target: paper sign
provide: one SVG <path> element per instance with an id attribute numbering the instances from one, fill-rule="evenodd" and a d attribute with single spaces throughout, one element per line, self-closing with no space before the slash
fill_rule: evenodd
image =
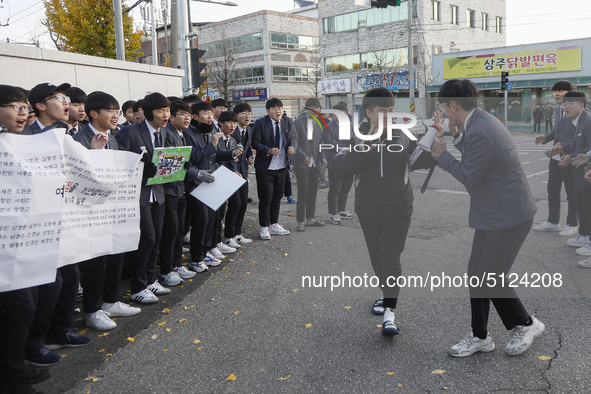
<path id="1" fill-rule="evenodd" d="M 215 181 L 211 183 L 202 183 L 191 192 L 190 194 L 214 210 L 216 210 L 247 181 L 240 176 L 223 166 L 221 166 L 212 174 L 215 178 Z"/>
<path id="2" fill-rule="evenodd" d="M 155 177 L 147 179 L 147 185 L 151 185 L 184 180 L 186 171 L 183 164 L 189 160 L 192 147 L 170 147 L 168 148 L 157 148 L 155 149 L 152 161 L 157 166 L 157 173 Z"/>

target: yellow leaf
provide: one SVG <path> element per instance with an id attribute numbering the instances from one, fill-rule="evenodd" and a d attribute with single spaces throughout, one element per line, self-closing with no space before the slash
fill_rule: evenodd
<path id="1" fill-rule="evenodd" d="M 283 256 L 286 257 L 288 256 L 288 253 L 284 253 Z"/>
<path id="2" fill-rule="evenodd" d="M 132 342 L 133 342 L 136 340 L 132 337 L 127 337 L 127 341 Z"/>
<path id="3" fill-rule="evenodd" d="M 218 285 L 222 282 L 215 282 L 212 284 L 217 285 Z"/>
<path id="4" fill-rule="evenodd" d="M 291 378 L 291 374 L 288 373 L 288 374 L 284 376 L 277 379 L 279 381 L 283 381 L 287 380 Z"/>
<path id="5" fill-rule="evenodd" d="M 236 381 L 236 377 L 233 373 L 229 375 L 226 379 L 226 381 Z"/>
<path id="6" fill-rule="evenodd" d="M 443 390 L 447 390 L 450 388 L 448 387 L 442 387 Z"/>
<path id="7" fill-rule="evenodd" d="M 221 268 L 224 270 L 227 270 L 229 268 L 225 266 Z M 231 259 L 230 261 L 232 261 Z"/>
<path id="8" fill-rule="evenodd" d="M 443 373 L 447 372 L 445 371 L 447 370 L 437 369 L 433 371 L 432 370 L 432 374 L 443 375 Z"/>
<path id="9" fill-rule="evenodd" d="M 195 308 L 196 305 L 191 305 L 191 308 Z M 214 300 L 213 298 L 212 300 Z"/>
<path id="10" fill-rule="evenodd" d="M 241 311 L 236 311 L 232 313 L 236 315 L 239 314 L 240 312 Z"/>
<path id="11" fill-rule="evenodd" d="M 80 317 L 73 320 L 75 322 L 82 321 L 82 317 Z"/>
<path id="12" fill-rule="evenodd" d="M 151 336 L 152 339 L 156 339 L 158 336 L 159 335 L 155 334 Z"/>
<path id="13" fill-rule="evenodd" d="M 292 289 L 293 294 L 294 293 L 299 291 L 301 289 L 299 288 L 295 288 L 297 289 Z"/>
<path id="14" fill-rule="evenodd" d="M 170 309 L 169 308 L 165 308 L 161 311 L 164 313 L 166 313 L 170 312 Z"/>
<path id="15" fill-rule="evenodd" d="M 312 325 L 311 323 L 307 323 L 306 325 L 305 323 L 305 328 L 309 328 L 313 326 Z"/>
<path id="16" fill-rule="evenodd" d="M 252 225 L 248 225 L 249 228 L 252 228 L 254 226 Z"/>
<path id="17" fill-rule="evenodd" d="M 100 353 L 105 351 L 107 349 L 102 348 L 104 349 L 100 349 L 98 352 Z"/>
<path id="18" fill-rule="evenodd" d="M 166 332 L 171 332 L 171 329 L 170 328 L 166 328 Z"/>
<path id="19" fill-rule="evenodd" d="M 314 243 L 310 241 L 307 243 L 311 245 Z"/>
<path id="20" fill-rule="evenodd" d="M 197 344 L 201 342 L 199 339 L 196 339 L 192 341 L 192 344 Z"/>
<path id="21" fill-rule="evenodd" d="M 375 325 L 378 327 L 376 328 L 380 328 L 384 327 L 380 324 Z"/>
<path id="22" fill-rule="evenodd" d="M 63 354 L 62 353 L 61 358 L 66 358 L 67 356 L 67 354 Z"/>
<path id="23" fill-rule="evenodd" d="M 391 376 L 395 374 L 395 372 L 391 371 L 393 372 L 386 372 L 387 375 Z"/>
<path id="24" fill-rule="evenodd" d="M 292 216 L 292 214 L 291 213 L 287 213 L 287 216 Z"/>
<path id="25" fill-rule="evenodd" d="M 120 366 L 124 365 L 122 364 L 124 363 L 118 363 L 115 365 Z"/>
<path id="26" fill-rule="evenodd" d="M 182 288 L 184 287 L 184 285 L 180 285 L 177 287 Z"/>
<path id="27" fill-rule="evenodd" d="M 167 349 L 163 349 L 163 352 L 167 352 L 169 350 Z"/>
<path id="28" fill-rule="evenodd" d="M 109 335 L 109 333 L 107 332 L 99 334 L 98 333 L 98 337 L 105 337 Z"/>
<path id="29" fill-rule="evenodd" d="M 84 329 L 79 331 L 79 335 L 84 335 L 88 330 L 89 329 Z"/>
<path id="30" fill-rule="evenodd" d="M 229 278 L 229 276 L 227 275 L 225 275 L 224 278 Z"/>
<path id="31" fill-rule="evenodd" d="M 96 382 L 100 379 L 95 376 L 89 376 L 84 379 L 86 381 Z"/>
<path id="32" fill-rule="evenodd" d="M 185 310 L 191 309 L 189 307 L 185 306 L 184 307 Z"/>
<path id="33" fill-rule="evenodd" d="M 545 360 L 544 361 L 552 359 L 550 358 L 552 357 L 544 356 L 538 356 L 537 358 L 541 360 Z"/>
<path id="34" fill-rule="evenodd" d="M 256 261 L 251 261 L 252 264 L 256 264 Z"/>
<path id="35" fill-rule="evenodd" d="M 250 275 L 252 273 L 250 272 L 246 272 L 247 275 Z"/>
<path id="36" fill-rule="evenodd" d="M 114 355 L 110 353 L 107 353 L 107 355 L 106 353 L 104 357 L 110 357 Z"/>
<path id="37" fill-rule="evenodd" d="M 198 347 L 197 350 L 200 351 L 204 349 L 204 347 Z"/>
<path id="38" fill-rule="evenodd" d="M 230 262 L 234 262 L 236 260 L 233 259 L 229 259 Z M 226 266 L 225 268 L 227 268 Z"/>
<path id="39" fill-rule="evenodd" d="M 399 382 L 397 386 L 400 388 L 401 388 L 404 386 L 401 384 Z"/>
<path id="40" fill-rule="evenodd" d="M 178 323 L 182 323 L 188 320 L 184 318 L 180 318 L 182 319 L 179 319 Z"/>
<path id="41" fill-rule="evenodd" d="M 159 322 L 158 326 L 162 326 L 166 325 L 166 321 L 164 321 L 160 323 Z"/>
<path id="42" fill-rule="evenodd" d="M 188 279 L 188 282 L 192 282 L 194 280 L 192 279 Z"/>
<path id="43" fill-rule="evenodd" d="M 160 302 L 164 304 L 168 301 L 164 300 L 162 301 Z"/>
<path id="44" fill-rule="evenodd" d="M 344 309 L 347 310 L 351 309 L 351 306 L 344 306 Z"/>

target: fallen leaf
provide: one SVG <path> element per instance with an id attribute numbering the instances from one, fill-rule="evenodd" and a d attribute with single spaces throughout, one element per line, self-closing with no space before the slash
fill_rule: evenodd
<path id="1" fill-rule="evenodd" d="M 252 228 L 254 226 L 252 225 L 248 225 L 249 228 Z"/>
<path id="2" fill-rule="evenodd" d="M 227 270 L 229 268 L 225 266 L 221 268 L 224 270 Z M 230 261 L 232 261 L 231 259 Z"/>
<path id="3" fill-rule="evenodd" d="M 286 257 L 288 256 L 288 253 L 284 253 L 283 256 Z"/>
<path id="4" fill-rule="evenodd" d="M 391 371 L 393 372 L 386 372 L 387 375 L 391 376 L 395 374 L 395 372 Z"/>
<path id="5" fill-rule="evenodd" d="M 284 376 L 277 379 L 279 381 L 283 381 L 287 380 L 291 378 L 291 374 L 288 374 Z"/>
<path id="6" fill-rule="evenodd" d="M 189 307 L 185 306 L 184 307 L 185 310 L 191 309 Z"/>
<path id="7" fill-rule="evenodd" d="M 67 356 L 67 354 L 63 354 L 62 353 L 61 358 L 66 358 Z"/>
<path id="8" fill-rule="evenodd" d="M 188 282 L 192 282 L 194 280 L 192 279 L 188 279 Z"/>
<path id="9" fill-rule="evenodd" d="M 196 339 L 192 341 L 192 344 L 197 344 L 201 342 L 199 339 Z"/>
<path id="10" fill-rule="evenodd" d="M 310 241 L 307 243 L 311 245 L 314 243 Z"/>
<path id="11" fill-rule="evenodd" d="M 432 370 L 432 374 L 441 375 L 443 378 L 443 375 L 446 371 L 447 370 L 437 369 L 433 371 Z"/>
<path id="12" fill-rule="evenodd" d="M 166 322 L 164 321 L 160 323 L 159 322 L 158 326 L 162 326 L 166 325 Z"/>
<path id="13" fill-rule="evenodd" d="M 233 373 L 229 375 L 226 379 L 226 381 L 236 381 L 236 377 Z"/>
<path id="14" fill-rule="evenodd" d="M 151 336 L 152 339 L 156 339 L 158 336 L 159 335 L 155 334 Z"/>
<path id="15" fill-rule="evenodd" d="M 184 287 L 184 285 L 180 285 L 177 287 L 182 288 Z"/>
<path id="16" fill-rule="evenodd" d="M 133 342 L 136 340 L 132 337 L 127 337 L 127 341 L 132 342 Z"/>
<path id="17" fill-rule="evenodd" d="M 384 327 L 380 324 L 376 325 L 377 328 L 382 328 Z"/>
<path id="18" fill-rule="evenodd" d="M 164 300 L 162 301 L 160 302 L 164 304 L 168 301 Z"/>
<path id="19" fill-rule="evenodd" d="M 347 310 L 351 309 L 351 306 L 344 306 L 344 309 Z"/>
<path id="20" fill-rule="evenodd" d="M 115 365 L 120 366 L 124 365 L 122 364 L 124 363 L 118 363 Z"/>
<path id="21" fill-rule="evenodd" d="M 218 285 L 222 282 L 215 282 L 212 284 L 217 285 Z"/>
<path id="22" fill-rule="evenodd" d="M 95 376 L 89 376 L 83 380 L 87 381 L 96 382 L 100 379 Z"/>
<path id="23" fill-rule="evenodd" d="M 169 308 L 165 308 L 161 311 L 164 313 L 166 313 L 170 312 L 170 309 Z"/>
<path id="24" fill-rule="evenodd" d="M 550 358 L 552 357 L 544 356 L 538 356 L 537 358 L 541 360 L 545 360 L 544 361 L 552 359 Z"/>
<path id="25" fill-rule="evenodd" d="M 252 273 L 250 272 L 246 272 L 247 275 L 250 275 Z"/>
<path id="26" fill-rule="evenodd" d="M 291 213 L 287 213 L 287 216 L 292 216 L 292 214 Z"/>
<path id="27" fill-rule="evenodd" d="M 224 278 L 229 278 L 229 275 L 225 275 Z"/>
<path id="28" fill-rule="evenodd" d="M 450 388 L 448 387 L 442 387 L 443 390 L 447 390 Z"/>
<path id="29" fill-rule="evenodd" d="M 234 262 L 236 260 L 233 259 L 229 259 L 230 262 Z M 226 269 L 228 268 L 226 267 L 225 267 Z"/>
<path id="30" fill-rule="evenodd" d="M 305 323 L 305 328 L 309 328 L 313 326 L 312 325 L 311 323 L 307 323 L 306 325 Z"/>
<path id="31" fill-rule="evenodd" d="M 163 349 L 163 352 L 167 352 L 169 350 L 167 349 Z"/>
<path id="32" fill-rule="evenodd" d="M 100 349 L 98 352 L 100 353 L 105 351 L 107 349 L 102 348 L 104 349 Z"/>
<path id="33" fill-rule="evenodd" d="M 178 320 L 178 323 L 182 323 L 188 320 L 184 318 L 182 318 Z"/>
<path id="34" fill-rule="evenodd" d="M 200 351 L 204 349 L 204 347 L 198 347 L 197 350 Z"/>
<path id="35" fill-rule="evenodd" d="M 298 290 L 302 290 L 299 288 L 295 288 L 297 289 L 292 289 L 293 294 L 294 293 L 300 291 Z"/>
<path id="36" fill-rule="evenodd" d="M 73 320 L 75 322 L 82 321 L 82 318 L 80 317 Z"/>
<path id="37" fill-rule="evenodd" d="M 400 388 L 401 388 L 404 386 L 401 384 L 399 382 L 397 386 Z"/>
<path id="38" fill-rule="evenodd" d="M 241 312 L 240 311 L 237 311 L 233 312 L 233 314 L 237 315 Z"/>
<path id="39" fill-rule="evenodd" d="M 84 335 L 88 330 L 89 329 L 82 329 L 84 330 L 80 330 L 78 334 L 80 335 Z"/>
<path id="40" fill-rule="evenodd" d="M 107 355 L 106 353 L 104 357 L 110 357 L 114 355 L 110 353 L 107 353 Z"/>
<path id="41" fill-rule="evenodd" d="M 107 332 L 99 334 L 98 333 L 98 337 L 105 337 L 109 335 L 109 333 Z"/>
<path id="42" fill-rule="evenodd" d="M 171 332 L 171 329 L 170 328 L 166 328 L 166 332 Z"/>
<path id="43" fill-rule="evenodd" d="M 251 261 L 252 264 L 256 264 L 256 261 Z"/>
<path id="44" fill-rule="evenodd" d="M 195 308 L 196 305 L 191 305 L 191 308 Z M 214 300 L 216 300 L 212 298 L 212 302 Z"/>

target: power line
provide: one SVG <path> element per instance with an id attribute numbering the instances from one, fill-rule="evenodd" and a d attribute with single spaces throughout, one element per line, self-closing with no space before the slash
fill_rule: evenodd
<path id="1" fill-rule="evenodd" d="M 28 7 L 18 12 L 13 15 L 9 15 L 9 17 L 5 19 L 0 21 L 0 23 L 3 23 L 7 21 L 12 17 L 14 17 L 24 12 L 29 10 L 33 7 L 34 7 L 38 4 L 42 3 L 43 1 L 44 0 L 40 0 Z M 7 0 L 7 4 L 8 4 L 8 0 Z"/>

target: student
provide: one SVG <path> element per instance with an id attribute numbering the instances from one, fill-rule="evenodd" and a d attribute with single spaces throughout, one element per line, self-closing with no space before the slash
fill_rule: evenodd
<path id="1" fill-rule="evenodd" d="M 141 102 L 145 120 L 126 127 L 119 132 L 116 137 L 120 150 L 128 151 L 143 155 L 144 167 L 140 198 L 140 229 L 141 233 L 138 248 L 133 257 L 131 284 L 131 299 L 141 304 L 152 304 L 158 302 L 158 295 L 170 294 L 171 290 L 162 286 L 159 282 L 153 278 L 162 231 L 163 222 L 165 211 L 165 198 L 162 184 L 146 186 L 147 179 L 156 175 L 156 167 L 152 162 L 154 148 L 163 147 L 166 136 L 165 128 L 170 116 L 170 103 L 166 97 L 159 93 L 151 93 L 144 97 Z M 145 148 L 146 153 L 142 153 Z"/>
<path id="2" fill-rule="evenodd" d="M 547 221 L 534 227 L 534 231 L 551 232 L 559 232 L 560 236 L 570 237 L 577 234 L 578 220 L 574 194 L 575 184 L 572 171 L 568 168 L 563 168 L 558 165 L 559 159 L 555 156 L 564 152 L 568 153 L 574 134 L 574 127 L 571 121 L 564 115 L 564 111 L 561 107 L 564 97 L 568 92 L 573 90 L 573 86 L 568 80 L 562 80 L 555 83 L 552 88 L 555 101 L 559 106 L 556 112 L 556 121 L 553 131 L 535 138 L 536 145 L 540 143 L 545 144 L 553 140 L 554 142 L 549 163 L 547 190 L 548 194 L 548 216 Z M 560 226 L 561 203 L 561 194 L 562 184 L 564 184 L 568 206 L 566 224 L 562 230 Z M 581 235 L 566 241 L 573 246 L 581 246 L 586 242 Z"/>
<path id="3" fill-rule="evenodd" d="M 355 142 L 353 138 L 346 140 L 339 140 L 339 126 L 338 119 L 335 115 L 330 123 L 328 123 L 328 129 L 323 134 L 323 143 L 335 147 L 332 149 L 327 149 L 325 155 L 326 155 L 329 179 L 328 204 L 328 209 L 331 223 L 336 225 L 341 224 L 341 220 L 346 219 L 352 219 L 353 215 L 346 210 L 347 198 L 353 183 L 353 176 L 348 176 L 345 180 L 338 177 L 334 169 L 333 164 L 334 157 L 337 153 L 337 147 L 346 147 Z M 347 113 L 347 107 L 339 103 L 332 108 Z"/>
<path id="4" fill-rule="evenodd" d="M 181 99 L 190 107 L 194 104 L 198 103 L 202 101 L 200 97 L 198 95 L 194 94 L 190 94 L 190 95 L 185 96 Z"/>
<path id="5" fill-rule="evenodd" d="M 141 309 L 118 301 L 119 297 L 119 286 L 124 258 L 124 253 L 112 255 L 100 256 L 78 263 L 81 274 L 81 285 L 84 290 L 83 299 L 83 310 L 87 315 L 85 321 L 86 325 L 98 331 L 114 329 L 117 325 L 111 318 L 121 316 L 132 316 L 140 313 Z M 88 149 L 107 149 L 118 150 L 118 144 L 116 139 L 110 132 L 116 128 L 120 114 L 119 104 L 114 97 L 104 92 L 98 91 L 90 94 L 86 101 L 86 110 L 90 119 L 89 124 L 74 136 L 74 139 Z"/>
<path id="6" fill-rule="evenodd" d="M 297 231 L 305 231 L 306 226 L 320 227 L 324 226 L 324 222 L 315 219 L 315 214 L 318 185 L 318 179 L 321 166 L 326 167 L 327 163 L 324 151 L 319 150 L 322 138 L 322 129 L 315 122 L 313 123 L 312 138 L 308 138 L 308 120 L 311 114 L 318 113 L 321 109 L 320 101 L 316 98 L 308 98 L 305 103 L 305 110 L 294 122 L 298 143 L 297 148 L 293 157 L 293 163 L 294 169 L 298 183 L 298 190 L 296 215 L 298 224 Z"/>
<path id="7" fill-rule="evenodd" d="M 211 104 L 213 115 L 213 126 L 214 130 L 218 132 L 221 131 L 219 126 L 218 119 L 221 113 L 227 110 L 228 106 L 227 102 L 222 98 L 219 98 L 212 101 Z"/>
<path id="8" fill-rule="evenodd" d="M 534 133 L 538 133 L 540 132 L 543 115 L 543 109 L 539 103 L 536 103 L 535 108 L 533 112 L 534 123 L 533 130 Z"/>
<path id="9" fill-rule="evenodd" d="M 243 154 L 239 156 L 237 164 L 238 170 L 246 181 L 238 191 L 240 195 L 240 206 L 236 220 L 234 224 L 236 236 L 235 239 L 237 243 L 244 245 L 252 243 L 252 239 L 246 238 L 243 234 L 242 227 L 245 214 L 247 209 L 248 199 L 248 175 L 249 165 L 253 165 L 254 161 L 251 147 L 252 137 L 252 127 L 249 125 L 252 118 L 252 111 L 251 106 L 247 103 L 241 103 L 234 106 L 233 111 L 238 115 L 238 126 L 232 135 L 238 143 L 242 145 L 244 150 Z"/>
<path id="10" fill-rule="evenodd" d="M 124 127 L 129 125 L 134 124 L 138 121 L 134 112 L 133 105 L 137 102 L 133 100 L 129 100 L 125 102 L 124 102 L 122 106 L 122 113 L 123 117 L 127 120 L 122 124 L 121 123 L 120 127 Z"/>
<path id="11" fill-rule="evenodd" d="M 25 127 L 21 134 L 26 135 L 33 135 L 52 128 L 61 127 L 68 129 L 67 124 L 69 117 L 69 107 L 70 99 L 65 93 L 72 85 L 65 83 L 58 86 L 48 83 L 37 84 L 30 92 L 28 99 L 35 113 L 37 120 L 30 125 Z"/>
<path id="12" fill-rule="evenodd" d="M 160 268 L 161 272 L 160 281 L 163 285 L 172 286 L 180 284 L 183 280 L 193 278 L 195 274 L 182 265 L 182 248 L 185 224 L 185 216 L 187 204 L 184 181 L 164 183 L 165 205 L 164 227 L 160 248 Z M 171 117 L 166 129 L 165 147 L 175 147 L 188 146 L 182 132 L 189 127 L 191 119 L 191 109 L 186 103 L 180 100 L 171 102 Z"/>
<path id="13" fill-rule="evenodd" d="M 68 126 L 69 124 L 68 134 L 72 135 L 72 136 L 84 128 L 85 124 L 84 120 L 86 116 L 85 108 L 85 104 L 87 96 L 85 92 L 81 89 L 76 87 L 71 87 L 65 91 L 66 96 L 70 97 L 69 113 Z"/>
<path id="14" fill-rule="evenodd" d="M 286 177 L 284 191 L 283 195 L 286 197 L 286 204 L 297 204 L 297 199 L 293 195 L 292 187 L 291 174 L 291 163 L 286 172 Z M 289 130 L 296 130 L 292 118 L 288 117 L 286 111 L 283 111 L 282 118 L 286 120 L 289 124 Z M 297 133 L 294 132 L 293 139 Z M 296 145 L 294 143 L 294 151 Z"/>
<path id="15" fill-rule="evenodd" d="M 445 142 L 441 139 L 434 142 L 431 149 L 432 156 L 438 161 L 438 165 L 464 184 L 470 196 L 469 226 L 475 229 L 473 243 L 467 271 L 468 276 L 482 278 L 484 274 L 505 275 L 509 273 L 517 255 L 532 226 L 534 216 L 537 211 L 524 170 L 521 165 L 516 145 L 505 127 L 490 114 L 477 108 L 479 93 L 472 81 L 464 79 L 453 79 L 445 82 L 439 92 L 438 99 L 452 127 L 463 126 L 465 131 L 463 136 L 456 138 L 456 146 L 462 153 L 461 160 L 457 160 L 446 148 Z M 487 330 L 491 301 L 507 330 L 512 330 L 511 339 L 504 351 L 511 356 L 522 354 L 545 329 L 544 324 L 534 317 L 529 315 L 513 288 L 502 286 L 498 280 L 495 286 L 470 287 L 470 299 L 472 318 L 472 329 L 464 339 L 450 348 L 449 353 L 455 357 L 466 357 L 478 352 L 490 352 L 496 348 L 493 339 Z"/>
<path id="16" fill-rule="evenodd" d="M 132 106 L 133 114 L 136 120 L 136 123 L 140 123 L 144 121 L 145 117 L 144 112 L 142 106 L 142 100 L 140 99 L 135 102 Z"/>
<path id="17" fill-rule="evenodd" d="M 207 271 L 209 266 L 218 266 L 222 261 L 209 251 L 214 249 L 215 212 L 189 193 L 202 182 L 211 183 L 215 181 L 215 177 L 210 173 L 216 170 L 215 160 L 217 151 L 216 145 L 223 134 L 219 132 L 212 133 L 213 125 L 213 112 L 209 103 L 201 102 L 191 106 L 192 118 L 190 127 L 183 131 L 187 145 L 192 147 L 190 162 L 190 167 L 185 178 L 185 188 L 187 195 L 187 206 L 190 211 L 191 221 L 190 251 L 191 259 L 188 264 L 189 268 L 199 273 Z"/>
<path id="18" fill-rule="evenodd" d="M 386 281 L 388 277 L 399 277 L 402 273 L 401 258 L 410 225 L 413 208 L 413 192 L 409 177 L 409 158 L 416 148 L 416 141 L 411 140 L 399 130 L 394 129 L 395 143 L 402 146 L 402 151 L 392 151 L 376 147 L 376 142 L 388 143 L 385 139 L 388 114 L 394 111 L 394 98 L 391 92 L 384 88 L 376 88 L 368 91 L 363 98 L 361 112 L 367 119 L 360 128 L 361 132 L 368 135 L 377 134 L 382 125 L 382 135 L 375 140 L 365 142 L 372 147 L 366 152 L 354 150 L 336 155 L 333 163 L 338 177 L 345 178 L 355 174 L 355 211 L 358 216 L 368 249 L 372 267 L 382 286 L 383 298 L 375 302 L 372 311 L 376 314 L 383 314 L 382 334 L 388 336 L 399 335 L 399 330 L 395 322 L 395 310 L 400 290 L 399 286 L 389 286 Z M 433 162 L 428 155 L 421 153 L 413 168 L 428 168 Z"/>
<path id="19" fill-rule="evenodd" d="M 581 240 L 588 240 L 591 233 L 591 186 L 584 178 L 585 171 L 583 165 L 587 163 L 588 157 L 586 154 L 591 150 L 591 116 L 585 109 L 587 102 L 585 94 L 581 92 L 573 91 L 569 91 L 564 96 L 564 100 L 562 106 L 565 116 L 573 125 L 575 129 L 573 138 L 569 147 L 563 146 L 563 150 L 559 153 L 564 153 L 558 164 L 561 168 L 571 170 L 575 184 L 575 191 L 574 191 L 576 206 L 579 218 L 579 236 Z M 576 250 L 577 255 L 591 257 L 591 242 L 588 241 Z M 587 259 L 579 262 L 578 264 L 585 267 L 589 265 L 591 259 Z"/>
<path id="20" fill-rule="evenodd" d="M 30 385 L 50 379 L 50 372 L 46 369 L 28 368 L 25 362 L 25 350 L 29 329 L 33 321 L 37 299 L 37 286 L 12 291 L 0 292 L 0 347 L 0 391 L 10 393 L 23 393 L 36 392 Z M 0 132 L 21 133 L 25 125 L 30 109 L 25 92 L 22 88 L 6 85 L 0 85 L 0 125 Z"/>
<path id="21" fill-rule="evenodd" d="M 280 206 L 290 162 L 289 156 L 293 154 L 291 121 L 283 117 L 283 103 L 278 98 L 272 98 L 266 101 L 267 115 L 257 120 L 254 124 L 252 146 L 257 152 L 254 165 L 255 166 L 259 204 L 259 214 L 260 238 L 264 240 L 270 240 L 272 235 L 286 235 L 291 233 L 278 223 Z"/>
<path id="22" fill-rule="evenodd" d="M 233 111 L 225 111 L 220 114 L 218 120 L 223 136 L 217 144 L 218 154 L 216 158 L 218 162 L 223 165 L 231 171 L 240 175 L 238 163 L 243 152 L 243 147 L 232 136 L 237 126 L 238 121 L 238 117 Z M 239 211 L 242 205 L 242 201 L 240 191 L 238 190 L 227 200 L 227 210 L 225 214 L 224 243 L 233 248 L 240 248 L 241 244 L 234 238 L 237 236 L 236 224 L 238 219 Z M 221 206 L 224 208 L 226 203 Z"/>
<path id="23" fill-rule="evenodd" d="M 550 103 L 547 103 L 545 108 L 544 108 L 545 128 L 545 133 L 548 133 L 548 130 L 552 131 L 553 129 L 553 118 L 555 110 L 552 107 Z"/>

